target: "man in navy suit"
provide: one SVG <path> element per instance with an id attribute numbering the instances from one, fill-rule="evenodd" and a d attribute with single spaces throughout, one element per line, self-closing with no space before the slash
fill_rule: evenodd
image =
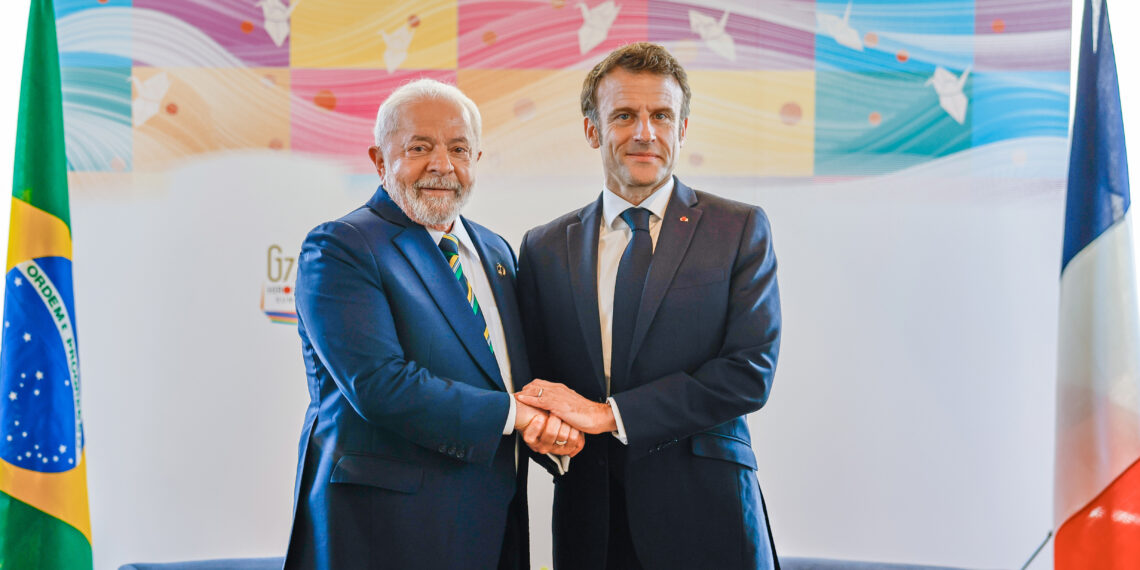
<path id="1" fill-rule="evenodd" d="M 655 44 L 637 43 L 615 50 L 586 77 L 581 98 L 586 140 L 602 154 L 605 187 L 597 201 L 526 233 L 520 252 L 519 291 L 532 369 L 537 378 L 516 397 L 591 435 L 568 472 L 555 478 L 554 553 L 556 570 L 772 569 L 778 565 L 755 472 L 757 464 L 745 415 L 764 406 L 771 390 L 780 336 L 780 314 L 775 261 L 768 220 L 762 209 L 694 190 L 671 175 L 687 128 L 690 92 L 685 71 L 667 51 Z"/>
<path id="2" fill-rule="evenodd" d="M 292 532 L 285 569 L 528 569 L 525 457 L 520 458 L 515 432 L 520 430 L 535 451 L 571 456 L 581 449 L 582 435 L 546 413 L 514 401 L 510 393 L 531 379 L 515 292 L 515 256 L 502 237 L 458 215 L 474 185 L 481 127 L 477 106 L 453 86 L 422 79 L 395 90 L 378 110 L 374 146 L 368 150 L 383 184 L 365 206 L 313 230 L 303 243 L 296 286 L 296 303 L 310 398 L 300 443 Z"/>

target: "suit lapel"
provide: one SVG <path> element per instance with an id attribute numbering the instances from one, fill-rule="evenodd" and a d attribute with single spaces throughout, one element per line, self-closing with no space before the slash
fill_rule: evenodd
<path id="1" fill-rule="evenodd" d="M 693 191 L 676 179 L 676 183 L 664 216 L 640 304 L 630 348 L 630 363 L 634 360 L 668 288 L 686 253 L 702 214 L 701 210 L 696 208 L 697 200 Z"/>
<path id="2" fill-rule="evenodd" d="M 579 214 L 580 222 L 567 226 L 567 253 L 573 298 L 585 344 L 596 378 L 604 391 L 605 385 L 597 292 L 597 264 L 599 229 L 601 214 L 601 197 L 597 201 L 583 209 Z"/>
<path id="3" fill-rule="evenodd" d="M 418 275 L 441 312 L 452 328 L 466 350 L 495 386 L 504 389 L 503 381 L 496 361 L 483 336 L 481 327 L 441 252 L 424 227 L 410 220 L 381 188 L 367 204 L 382 217 L 405 228 L 391 239 Z"/>
<path id="4" fill-rule="evenodd" d="M 490 285 L 506 342 L 513 380 L 517 391 L 517 384 L 520 380 L 529 381 L 525 376 L 529 367 L 527 363 L 521 320 L 517 312 L 517 300 L 513 284 L 514 264 L 513 259 L 503 259 L 485 244 L 480 228 L 460 217 L 479 254 L 483 269 Z M 505 391 L 506 387 L 499 370 L 497 362 L 492 358 L 495 363 L 495 378 Z M 498 273 L 501 266 L 503 274 Z"/>

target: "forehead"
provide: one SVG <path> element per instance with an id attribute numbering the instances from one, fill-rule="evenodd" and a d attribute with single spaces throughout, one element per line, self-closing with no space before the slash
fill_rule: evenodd
<path id="1" fill-rule="evenodd" d="M 402 104 L 398 110 L 398 127 L 395 134 L 400 140 L 411 136 L 448 140 L 459 138 L 472 138 L 473 134 L 466 110 L 457 103 L 443 99 L 425 98 Z"/>
<path id="2" fill-rule="evenodd" d="M 646 72 L 634 73 L 618 67 L 604 76 L 598 84 L 597 93 L 598 108 L 604 108 L 649 105 L 679 109 L 682 101 L 682 91 L 674 76 Z"/>

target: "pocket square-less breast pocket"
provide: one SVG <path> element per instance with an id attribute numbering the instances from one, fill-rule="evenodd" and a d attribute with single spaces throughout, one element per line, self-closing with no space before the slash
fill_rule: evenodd
<path id="1" fill-rule="evenodd" d="M 676 275 L 671 285 L 670 289 L 677 289 L 693 287 L 721 282 L 727 278 L 728 271 L 724 268 L 719 268 L 715 269 L 695 270 L 681 272 Z"/>
<path id="2" fill-rule="evenodd" d="M 365 485 L 387 489 L 406 494 L 416 493 L 422 485 L 423 475 L 422 467 L 379 456 L 352 454 L 346 454 L 337 461 L 330 478 L 330 482 Z"/>

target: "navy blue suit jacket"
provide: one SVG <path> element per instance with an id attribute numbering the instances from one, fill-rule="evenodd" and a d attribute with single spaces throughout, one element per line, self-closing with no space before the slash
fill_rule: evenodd
<path id="1" fill-rule="evenodd" d="M 638 559 L 653 570 L 715 568 L 722 570 L 772 568 L 777 565 L 755 471 L 757 465 L 745 416 L 764 405 L 772 385 L 780 334 L 780 313 L 775 260 L 767 217 L 760 208 L 697 192 L 677 181 L 661 226 L 634 330 L 628 384 L 613 389 L 628 438 L 628 446 L 621 450 L 630 531 Z M 568 385 L 585 397 L 601 402 L 606 399 L 597 296 L 597 260 L 601 200 L 528 232 L 520 249 L 519 290 L 534 376 Z M 569 472 L 555 480 L 554 521 L 554 555 L 557 570 L 604 568 L 607 531 L 611 434 L 589 436 L 582 452 L 572 460 Z"/>
<path id="2" fill-rule="evenodd" d="M 502 436 L 510 402 L 499 369 L 455 276 L 425 228 L 409 220 L 381 187 L 365 206 L 312 230 L 302 245 L 296 288 L 296 302 L 311 403 L 307 409 L 300 443 L 293 527 L 285 568 L 290 569 L 410 568 L 497 568 L 510 508 L 526 530 L 525 460 L 515 472 L 514 435 Z M 513 377 L 519 384 L 531 379 L 515 293 L 515 256 L 501 236 L 461 218 L 480 253 L 505 330 Z M 517 549 L 504 555 L 522 568 L 528 567 L 525 534 L 507 542 Z"/>

